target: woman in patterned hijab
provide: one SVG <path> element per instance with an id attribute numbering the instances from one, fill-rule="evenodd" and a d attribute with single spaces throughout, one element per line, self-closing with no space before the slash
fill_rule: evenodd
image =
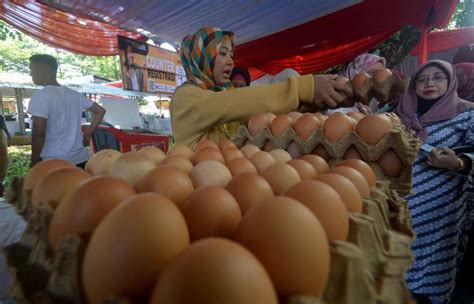
<path id="1" fill-rule="evenodd" d="M 231 82 L 221 83 L 216 82 L 214 75 L 215 60 L 220 48 L 225 40 L 229 40 L 232 46 L 232 50 L 227 50 L 232 52 L 235 47 L 235 37 L 234 33 L 228 31 L 224 31 L 217 28 L 207 27 L 209 28 L 202 28 L 195 33 L 187 36 L 183 39 L 181 46 L 181 60 L 186 73 L 187 81 L 192 83 L 204 89 L 216 91 L 220 91 L 228 89 L 232 87 Z"/>
<path id="2" fill-rule="evenodd" d="M 375 70 L 385 68 L 386 64 L 385 58 L 373 54 L 365 53 L 360 55 L 355 58 L 347 65 L 346 69 L 342 75 L 343 76 L 349 79 L 351 79 L 356 75 L 363 72 L 366 72 L 370 74 Z"/>
<path id="3" fill-rule="evenodd" d="M 352 88 L 344 83 L 336 81 L 336 75 L 304 75 L 300 77 L 292 77 L 282 82 L 269 85 L 233 89 L 230 79 L 234 64 L 233 57 L 236 43 L 234 34 L 217 28 L 207 27 L 185 37 L 181 45 L 181 60 L 186 73 L 187 81 L 175 90 L 171 104 L 171 117 L 175 142 L 192 147 L 203 139 L 209 139 L 217 142 L 228 137 L 235 132 L 240 123 L 248 120 L 257 113 L 266 113 L 283 114 L 297 109 L 300 103 L 313 103 L 320 109 L 335 107 L 343 102 L 345 97 L 352 96 Z"/>

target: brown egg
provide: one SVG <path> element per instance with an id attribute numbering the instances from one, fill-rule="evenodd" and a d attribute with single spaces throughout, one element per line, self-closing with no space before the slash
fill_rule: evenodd
<path id="1" fill-rule="evenodd" d="M 202 140 L 198 142 L 195 146 L 193 150 L 194 152 L 195 153 L 201 150 L 201 149 L 209 147 L 219 150 L 218 144 L 213 141 L 209 139 L 202 139 Z"/>
<path id="2" fill-rule="evenodd" d="M 369 81 L 371 80 L 371 76 L 367 73 L 363 72 L 363 73 L 356 74 L 352 80 L 352 83 L 355 91 L 358 92 L 361 90 L 365 90 L 368 85 L 369 87 Z"/>
<path id="3" fill-rule="evenodd" d="M 368 183 L 370 187 L 374 187 L 376 184 L 376 178 L 375 174 L 370 166 L 365 162 L 361 160 L 357 159 L 346 159 L 337 164 L 337 166 L 346 166 L 351 167 L 357 170 L 364 176 Z"/>
<path id="4" fill-rule="evenodd" d="M 191 162 L 192 162 L 194 166 L 201 162 L 209 160 L 213 160 L 218 161 L 222 163 L 226 163 L 225 162 L 224 158 L 220 150 L 216 149 L 212 147 L 204 147 L 194 154 L 191 158 Z"/>
<path id="5" fill-rule="evenodd" d="M 269 127 L 270 123 L 269 118 L 266 113 L 258 113 L 250 118 L 248 122 L 248 129 L 251 135 L 254 136 L 258 133 L 261 129 Z"/>
<path id="6" fill-rule="evenodd" d="M 287 115 L 282 114 L 284 115 L 278 115 L 272 122 L 270 126 L 271 131 L 274 136 L 279 136 L 283 133 L 288 129 L 292 127 L 293 123 L 293 120 Z"/>
<path id="7" fill-rule="evenodd" d="M 112 165 L 116 160 L 118 158 L 123 154 L 116 150 L 108 149 L 104 149 L 92 155 L 92 156 L 87 162 L 85 166 L 85 170 L 91 174 L 96 176 L 99 175 L 106 175 L 110 174 L 110 170 Z"/>
<path id="8" fill-rule="evenodd" d="M 228 139 L 224 139 L 220 141 L 218 145 L 222 153 L 225 149 L 232 147 L 233 148 L 237 148 L 237 147 L 234 142 Z"/>
<path id="9" fill-rule="evenodd" d="M 270 124 L 272 123 L 272 122 L 276 117 L 276 115 L 272 113 L 266 113 L 267 116 Z"/>
<path id="10" fill-rule="evenodd" d="M 140 180 L 137 187 L 137 192 L 152 192 L 161 194 L 169 198 L 176 204 L 180 206 L 184 201 L 194 190 L 193 184 L 187 173 L 171 165 L 160 165 L 155 168 L 143 176 Z"/>
<path id="11" fill-rule="evenodd" d="M 244 214 L 248 209 L 256 204 L 261 202 L 274 196 L 273 191 L 270 185 L 263 177 L 259 175 L 255 172 L 245 172 L 235 177 L 227 184 L 226 189 L 233 195 L 240 207 L 242 214 Z"/>
<path id="12" fill-rule="evenodd" d="M 287 162 L 287 164 L 291 166 L 297 171 L 300 176 L 301 180 L 313 179 L 317 174 L 317 172 L 313 165 L 307 161 L 300 159 L 294 159 Z"/>
<path id="13" fill-rule="evenodd" d="M 227 163 L 232 160 L 236 158 L 240 158 L 244 157 L 244 155 L 238 148 L 234 147 L 229 147 L 225 149 L 222 152 L 223 158 L 224 156 L 225 163 Z"/>
<path id="14" fill-rule="evenodd" d="M 390 69 L 382 68 L 384 69 L 381 69 L 375 70 L 373 75 L 374 83 L 380 85 L 384 84 L 392 75 L 392 73 Z"/>
<path id="15" fill-rule="evenodd" d="M 263 178 L 270 184 L 275 195 L 282 195 L 291 187 L 301 181 L 298 171 L 291 166 L 285 163 L 275 163 L 264 170 L 260 173 Z"/>
<path id="16" fill-rule="evenodd" d="M 220 162 L 211 160 L 209 161 L 204 161 L 195 166 L 191 171 L 190 174 L 191 179 L 195 188 L 196 189 L 200 187 L 207 186 L 218 186 L 225 187 L 226 185 L 232 178 L 231 173 L 227 167 Z"/>
<path id="17" fill-rule="evenodd" d="M 227 238 L 233 238 L 241 219 L 241 210 L 235 198 L 228 191 L 221 187 L 213 186 L 206 186 L 196 190 L 185 200 L 180 209 L 185 218 L 189 231 L 191 240 L 193 241 L 202 238 L 216 236 Z"/>
<path id="18" fill-rule="evenodd" d="M 270 140 L 267 140 L 264 145 L 263 150 L 263 151 L 270 152 L 274 149 L 273 144 Z"/>
<path id="19" fill-rule="evenodd" d="M 350 146 L 349 146 L 345 153 L 344 152 L 343 159 L 357 159 L 361 160 L 362 158 L 360 154 L 356 148 L 354 148 L 356 147 L 352 145 Z"/>
<path id="20" fill-rule="evenodd" d="M 398 156 L 394 151 L 393 149 L 390 149 L 383 153 L 377 161 L 377 162 L 381 168 L 384 175 L 390 177 L 399 177 L 404 168 L 404 166 L 402 162 Z"/>
<path id="21" fill-rule="evenodd" d="M 52 171 L 57 169 L 71 167 L 75 167 L 73 164 L 65 160 L 59 159 L 51 159 L 47 160 L 44 160 L 38 163 L 33 167 L 30 170 L 24 180 L 23 185 L 23 191 L 32 191 L 38 181 L 48 173 Z"/>
<path id="22" fill-rule="evenodd" d="M 327 139 L 333 142 L 339 141 L 340 138 L 345 134 L 353 130 L 354 124 L 353 120 L 348 116 L 338 112 L 336 112 L 329 117 L 324 123 L 322 127 L 324 135 Z"/>
<path id="23" fill-rule="evenodd" d="M 274 157 L 277 162 L 282 162 L 286 163 L 288 161 L 292 159 L 291 155 L 286 151 L 282 149 L 275 149 L 269 152 Z"/>
<path id="24" fill-rule="evenodd" d="M 169 156 L 174 155 L 179 155 L 189 159 L 192 157 L 193 153 L 193 151 L 188 147 L 184 145 L 180 144 L 176 144 L 168 151 L 167 155 Z"/>
<path id="25" fill-rule="evenodd" d="M 290 188 L 284 195 L 300 202 L 310 209 L 320 222 L 324 229 L 329 241 L 335 240 L 346 241 L 349 231 L 349 219 L 347 209 L 340 196 L 333 188 L 326 184 L 315 180 L 307 180 L 299 183 Z"/>
<path id="26" fill-rule="evenodd" d="M 300 117 L 301 118 L 303 115 L 304 114 L 299 112 L 293 111 L 286 114 L 286 115 L 290 117 L 293 122 L 294 125 Z"/>
<path id="27" fill-rule="evenodd" d="M 130 198 L 136 194 L 132 186 L 123 179 L 109 176 L 97 176 L 83 182 L 69 195 L 65 196 L 58 206 L 51 221 L 49 229 L 49 241 L 51 246 L 56 249 L 60 239 L 67 234 L 76 234 L 87 242 L 97 226 L 108 213 L 126 199 Z"/>
<path id="28" fill-rule="evenodd" d="M 293 159 L 297 159 L 301 157 L 301 154 L 298 147 L 297 146 L 295 142 L 291 142 L 288 146 L 286 150 L 290 155 L 292 158 Z"/>
<path id="29" fill-rule="evenodd" d="M 312 114 L 310 113 L 306 113 L 298 119 L 294 125 L 294 128 L 298 136 L 302 139 L 306 139 L 319 128 L 321 124 L 318 118 Z"/>
<path id="30" fill-rule="evenodd" d="M 305 155 L 300 158 L 310 163 L 315 168 L 317 173 L 319 174 L 323 174 L 328 172 L 329 171 L 329 167 L 326 161 L 321 157 L 317 155 L 313 155 L 309 154 L 310 155 Z"/>
<path id="31" fill-rule="evenodd" d="M 326 149 L 325 149 L 323 145 L 319 144 L 312 150 L 311 154 L 316 155 L 324 159 L 326 162 L 330 160 L 331 158 L 328 153 Z"/>
<path id="32" fill-rule="evenodd" d="M 173 260 L 189 246 L 189 236 L 184 218 L 175 204 L 163 195 L 152 193 L 143 193 L 134 196 L 125 201 L 107 215 L 97 228 L 87 246 L 82 267 L 82 285 L 89 304 L 104 303 L 109 298 L 114 295 L 130 299 L 134 303 L 146 303 L 157 279 L 165 265 Z"/>
<path id="33" fill-rule="evenodd" d="M 347 178 L 341 175 L 337 174 L 329 173 L 316 176 L 315 180 L 325 183 L 332 187 L 339 195 L 342 201 L 346 207 L 349 212 L 362 213 L 363 207 L 362 198 L 356 186 Z"/>
<path id="34" fill-rule="evenodd" d="M 320 125 L 324 125 L 323 124 L 328 117 L 328 116 L 325 115 L 321 113 L 317 112 L 312 114 L 316 117 L 317 117 L 320 122 Z"/>
<path id="35" fill-rule="evenodd" d="M 169 155 L 162 161 L 161 165 L 171 165 L 187 173 L 190 173 L 193 167 L 193 165 L 189 158 L 186 158 L 186 157 L 179 154 L 171 154 L 173 155 Z"/>
<path id="36" fill-rule="evenodd" d="M 246 158 L 250 158 L 253 154 L 259 151 L 261 151 L 258 147 L 252 144 L 246 144 L 240 149 L 242 153 L 243 153 Z"/>
<path id="37" fill-rule="evenodd" d="M 166 156 L 166 154 L 160 149 L 156 147 L 150 146 L 148 147 L 146 147 L 138 151 L 139 153 L 143 153 L 147 155 L 149 158 L 153 160 L 156 165 L 160 164 L 162 161 Z"/>
<path id="38" fill-rule="evenodd" d="M 57 206 L 65 196 L 74 191 L 79 184 L 91 177 L 89 173 L 76 167 L 69 167 L 67 168 L 62 168 L 54 170 L 48 173 L 38 181 L 37 185 L 32 192 L 31 201 L 33 205 L 37 205 L 41 203 L 50 205 L 52 208 L 56 208 Z"/>
<path id="39" fill-rule="evenodd" d="M 258 172 L 261 172 L 271 165 L 275 164 L 276 162 L 275 158 L 268 152 L 264 151 L 259 151 L 252 155 L 249 159 L 254 165 L 257 169 Z"/>
<path id="40" fill-rule="evenodd" d="M 156 167 L 155 162 L 145 154 L 133 151 L 122 154 L 113 164 L 111 168 L 111 175 L 115 177 L 121 178 L 125 180 L 133 186 L 136 187 L 141 177 L 151 170 Z"/>
<path id="41" fill-rule="evenodd" d="M 357 134 L 366 142 L 369 144 L 375 144 L 379 142 L 384 136 L 392 130 L 392 124 L 390 119 L 386 115 L 372 114 L 368 114 L 362 119 L 357 123 L 356 130 Z"/>
<path id="42" fill-rule="evenodd" d="M 179 304 L 202 303 L 255 303 L 278 304 L 277 296 L 269 276 L 257 258 L 241 245 L 232 241 L 220 238 L 208 238 L 195 242 L 180 255 L 165 267 L 156 284 L 149 303 L 153 304 L 168 303 Z"/>
<path id="43" fill-rule="evenodd" d="M 339 166 L 334 168 L 329 172 L 341 175 L 349 179 L 357 188 L 362 198 L 370 197 L 370 188 L 368 183 L 364 176 L 360 172 L 355 169 L 351 167 L 343 166 Z"/>
<path id="44" fill-rule="evenodd" d="M 252 252 L 264 266 L 269 275 L 280 297 L 285 298 L 298 294 L 317 297 L 322 296 L 329 276 L 330 258 L 329 244 L 325 233 L 319 221 L 308 208 L 295 200 L 287 197 L 275 197 L 251 207 L 243 217 L 238 229 L 236 240 Z"/>
<path id="45" fill-rule="evenodd" d="M 233 177 L 237 176 L 243 173 L 248 172 L 257 173 L 257 169 L 250 160 L 249 160 L 245 158 L 236 158 L 227 163 L 227 166 Z"/>
<path id="46" fill-rule="evenodd" d="M 349 112 L 345 115 L 349 116 L 357 122 L 360 120 L 364 117 L 365 117 L 365 114 L 364 114 L 360 112 Z"/>

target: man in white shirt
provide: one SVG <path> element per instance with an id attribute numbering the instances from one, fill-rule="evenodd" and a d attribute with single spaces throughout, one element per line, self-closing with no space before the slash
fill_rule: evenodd
<path id="1" fill-rule="evenodd" d="M 32 116 L 32 142 L 31 167 L 43 159 L 64 159 L 83 168 L 90 155 L 86 147 L 90 142 L 90 137 L 101 121 L 105 113 L 104 108 L 88 99 L 83 95 L 58 83 L 56 77 L 58 66 L 56 59 L 49 55 L 32 55 L 30 59 L 30 74 L 34 83 L 45 87 L 31 96 L 28 111 Z M 90 125 L 83 135 L 81 129 L 81 119 L 83 110 L 89 110 L 94 114 Z"/>

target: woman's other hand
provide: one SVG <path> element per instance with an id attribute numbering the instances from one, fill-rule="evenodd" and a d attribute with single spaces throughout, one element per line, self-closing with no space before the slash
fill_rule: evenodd
<path id="1" fill-rule="evenodd" d="M 459 160 L 456 154 L 453 150 L 446 147 L 437 148 L 433 149 L 427 160 L 428 165 L 438 168 L 442 168 L 450 170 L 457 170 L 459 167 Z"/>
<path id="2" fill-rule="evenodd" d="M 342 103 L 348 97 L 352 97 L 353 95 L 352 87 L 348 83 L 340 82 L 336 81 L 337 75 L 314 75 L 314 91 L 313 104 L 314 102 L 321 111 L 328 108 L 335 108 Z"/>

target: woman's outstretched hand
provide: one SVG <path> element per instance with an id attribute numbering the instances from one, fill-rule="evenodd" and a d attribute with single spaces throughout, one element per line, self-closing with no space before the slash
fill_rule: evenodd
<path id="1" fill-rule="evenodd" d="M 350 82 L 337 81 L 337 75 L 314 75 L 314 92 L 313 103 L 315 103 L 320 110 L 324 110 L 328 108 L 335 108 L 342 104 L 347 98 L 353 96 L 353 92 L 352 88 L 349 83 Z"/>
<path id="2" fill-rule="evenodd" d="M 442 168 L 450 170 L 457 170 L 459 167 L 459 160 L 456 154 L 453 150 L 446 147 L 442 147 L 440 148 L 434 148 L 429 156 L 428 155 L 427 161 L 428 165 L 438 168 Z"/>

